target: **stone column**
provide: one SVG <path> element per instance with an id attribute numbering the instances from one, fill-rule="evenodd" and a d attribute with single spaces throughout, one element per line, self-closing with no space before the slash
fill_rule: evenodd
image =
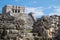
<path id="1" fill-rule="evenodd" d="M 15 14 L 15 9 L 14 12 Z"/>

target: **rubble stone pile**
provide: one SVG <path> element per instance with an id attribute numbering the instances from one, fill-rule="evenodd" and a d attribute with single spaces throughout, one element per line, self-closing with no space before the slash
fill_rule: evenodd
<path id="1" fill-rule="evenodd" d="M 34 34 L 36 40 L 36 38 L 39 40 L 41 39 L 46 40 L 60 40 L 60 30 L 59 32 L 60 28 L 60 16 L 56 15 L 51 15 L 53 16 L 43 16 L 37 20 L 37 23 L 36 21 L 33 27 L 33 33 L 38 33 L 36 34 L 38 35 Z"/>
<path id="2" fill-rule="evenodd" d="M 32 38 L 34 37 L 30 35 L 33 35 L 29 32 L 31 31 L 28 31 L 28 29 L 32 30 L 32 28 L 33 22 L 29 21 L 28 19 L 32 20 L 29 16 L 22 14 L 22 16 L 18 17 L 20 16 L 14 17 L 10 15 L 5 16 L 7 15 L 2 15 L 1 13 L 0 18 L 0 40 L 34 40 Z M 26 16 L 26 17 L 25 18 L 25 16 Z"/>

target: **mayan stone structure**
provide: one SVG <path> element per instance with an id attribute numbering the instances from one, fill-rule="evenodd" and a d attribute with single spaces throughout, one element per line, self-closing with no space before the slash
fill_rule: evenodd
<path id="1" fill-rule="evenodd" d="M 21 6 L 17 6 L 7 5 L 5 6 L 4 6 L 2 10 L 2 14 L 0 14 L 0 40 L 60 40 L 60 16 L 56 15 L 48 16 L 42 16 L 41 18 L 37 18 L 37 19 L 32 15 L 35 14 L 31 12 L 27 14 L 26 12 L 25 14 L 25 8 Z"/>
<path id="2" fill-rule="evenodd" d="M 7 14 L 9 14 L 13 16 L 16 16 L 17 14 L 24 13 L 25 9 L 25 8 L 21 6 L 17 6 L 7 5 L 3 7 L 2 12 L 2 13 L 6 15 Z"/>
<path id="3" fill-rule="evenodd" d="M 33 37 L 34 39 L 33 34 L 34 33 L 29 33 L 32 31 L 32 27 L 34 22 L 32 17 L 34 16 L 29 15 L 24 13 L 25 9 L 24 7 L 18 6 L 7 5 L 5 6 L 4 6 L 2 10 L 2 14 L 0 16 L 0 40 L 34 40 Z"/>

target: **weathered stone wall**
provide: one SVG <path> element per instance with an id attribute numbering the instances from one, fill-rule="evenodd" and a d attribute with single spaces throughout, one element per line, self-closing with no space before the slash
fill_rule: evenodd
<path id="1" fill-rule="evenodd" d="M 11 5 L 7 5 L 2 8 L 2 12 L 4 15 L 9 14 L 13 16 L 14 14 L 18 14 L 23 13 L 25 12 L 25 8 L 21 6 L 15 6 Z"/>

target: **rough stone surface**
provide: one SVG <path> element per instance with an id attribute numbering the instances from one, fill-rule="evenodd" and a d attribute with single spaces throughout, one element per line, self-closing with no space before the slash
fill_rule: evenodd
<path id="1" fill-rule="evenodd" d="M 29 33 L 32 31 L 32 27 L 34 22 L 33 18 L 34 20 L 33 16 L 29 15 L 24 13 L 25 9 L 24 7 L 18 6 L 17 6 L 8 5 L 4 6 L 2 10 L 2 14 L 0 16 L 0 39 L 3 40 L 34 40 L 33 37 L 33 33 Z"/>
<path id="2" fill-rule="evenodd" d="M 60 30 L 59 32 L 60 28 L 60 16 L 56 15 L 51 15 L 53 16 L 44 16 L 38 19 L 37 23 L 36 21 L 33 27 L 33 33 L 37 33 L 37 37 L 34 39 L 38 38 L 38 40 L 40 40 L 41 38 L 41 36 L 43 40 L 60 40 Z M 33 35 L 36 36 L 36 34 Z M 39 39 L 39 38 L 40 38 L 40 39 Z"/>
<path id="3" fill-rule="evenodd" d="M 26 36 L 29 35 L 28 33 L 30 32 L 27 31 L 29 29 L 32 30 L 33 21 L 32 20 L 31 17 L 28 16 L 27 14 L 25 15 L 25 14 L 22 14 L 15 17 L 14 17 L 10 15 L 7 15 L 7 16 L 6 15 L 0 15 L 0 38 L 1 40 L 21 40 L 22 39 L 23 40 L 24 39 L 24 40 L 27 40 L 27 39 L 31 40 L 32 37 L 31 38 L 29 36 Z M 29 38 L 25 38 L 25 36 L 27 37 L 29 37 Z M 26 34 L 27 34 L 27 35 Z M 32 35 L 32 34 L 31 34 Z M 25 36 L 24 35 L 25 35 Z M 30 38 L 30 39 L 29 38 Z"/>
<path id="4" fill-rule="evenodd" d="M 4 14 L 0 14 L 0 40 L 60 40 L 60 16 L 56 15 L 48 16 L 42 16 L 42 17 L 37 19 L 34 17 L 32 12 L 28 13 L 30 14 L 26 14 L 24 13 L 25 9 L 24 11 L 25 8 L 24 7 L 16 6 L 6 5 L 8 6 L 3 7 L 2 13 Z"/>

